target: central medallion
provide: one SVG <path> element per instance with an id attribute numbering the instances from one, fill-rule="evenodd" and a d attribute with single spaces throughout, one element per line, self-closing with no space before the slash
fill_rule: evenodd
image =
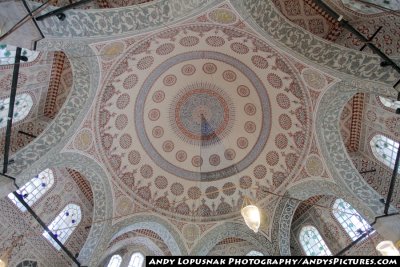
<path id="1" fill-rule="evenodd" d="M 179 54 L 160 63 L 148 76 L 144 82 L 138 94 L 135 106 L 135 117 L 137 137 L 147 153 L 158 166 L 172 174 L 190 180 L 215 180 L 231 176 L 247 167 L 259 156 L 269 135 L 270 129 L 270 109 L 267 91 L 257 74 L 242 62 L 226 54 L 209 51 L 198 51 Z"/>
<path id="2" fill-rule="evenodd" d="M 170 113 L 169 117 L 172 128 L 179 137 L 186 142 L 192 145 L 208 146 L 219 142 L 230 133 L 235 116 L 234 107 L 230 97 L 222 90 L 213 84 L 200 82 L 190 85 L 185 88 L 174 98 L 170 107 Z"/>

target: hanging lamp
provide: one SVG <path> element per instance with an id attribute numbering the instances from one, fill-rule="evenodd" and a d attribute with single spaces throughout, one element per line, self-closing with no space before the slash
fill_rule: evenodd
<path id="1" fill-rule="evenodd" d="M 243 202 L 241 210 L 241 215 L 242 215 L 247 226 L 256 233 L 257 233 L 260 226 L 261 216 L 260 217 L 260 212 L 257 206 L 253 205 L 250 200 L 245 195 L 243 201 Z"/>
<path id="2" fill-rule="evenodd" d="M 376 247 L 377 250 L 384 256 L 400 256 L 400 253 L 398 249 L 394 244 L 392 241 L 387 240 L 379 243 Z M 399 243 L 400 243 L 400 242 L 397 242 L 396 245 Z"/>

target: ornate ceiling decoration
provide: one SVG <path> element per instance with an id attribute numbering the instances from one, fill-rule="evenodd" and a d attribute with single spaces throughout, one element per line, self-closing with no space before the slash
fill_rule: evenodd
<path id="1" fill-rule="evenodd" d="M 101 58 L 105 80 L 97 98 L 95 117 L 99 150 L 103 161 L 117 184 L 131 192 L 133 198 L 146 206 L 172 218 L 190 219 L 194 216 L 206 221 L 236 216 L 241 206 L 242 194 L 255 194 L 255 186 L 264 186 L 272 191 L 284 188 L 297 173 L 310 141 L 311 115 L 311 103 L 307 88 L 301 80 L 301 73 L 288 58 L 246 27 L 240 17 L 226 4 L 183 24 L 165 28 L 151 35 L 93 45 L 99 54 L 106 55 Z M 311 69 L 304 69 L 304 77 L 308 84 L 318 87 L 326 84 L 325 78 Z M 324 80 L 319 84 L 315 78 Z"/>

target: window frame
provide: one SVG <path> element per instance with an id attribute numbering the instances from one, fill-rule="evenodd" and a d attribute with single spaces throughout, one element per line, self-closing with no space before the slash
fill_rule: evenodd
<path id="1" fill-rule="evenodd" d="M 303 226 L 302 226 L 299 232 L 298 237 L 299 243 L 301 248 L 306 256 L 331 256 L 333 255 L 330 249 L 320 233 L 316 227 L 312 225 L 305 225 Z M 317 233 L 320 238 L 321 239 L 317 242 L 320 243 L 327 248 L 323 250 L 328 253 L 326 253 L 322 255 L 318 254 L 319 255 L 312 255 L 308 253 L 310 251 L 306 250 L 305 246 L 302 241 L 302 234 L 304 229 L 308 229 L 306 228 L 315 229 L 316 235 Z M 315 245 L 311 246 L 314 247 Z"/>

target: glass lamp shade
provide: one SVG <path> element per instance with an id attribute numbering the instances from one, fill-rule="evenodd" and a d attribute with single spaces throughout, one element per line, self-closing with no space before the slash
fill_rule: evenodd
<path id="1" fill-rule="evenodd" d="M 6 267 L 5 261 L 4 263 L 0 258 L 0 267 Z"/>
<path id="2" fill-rule="evenodd" d="M 396 248 L 392 241 L 381 241 L 376 247 L 377 250 L 384 256 L 400 256 L 399 250 Z"/>
<path id="3" fill-rule="evenodd" d="M 254 205 L 247 205 L 241 209 L 241 215 L 242 215 L 247 226 L 251 229 L 256 233 L 257 233 L 260 226 L 260 213 L 258 208 Z"/>

